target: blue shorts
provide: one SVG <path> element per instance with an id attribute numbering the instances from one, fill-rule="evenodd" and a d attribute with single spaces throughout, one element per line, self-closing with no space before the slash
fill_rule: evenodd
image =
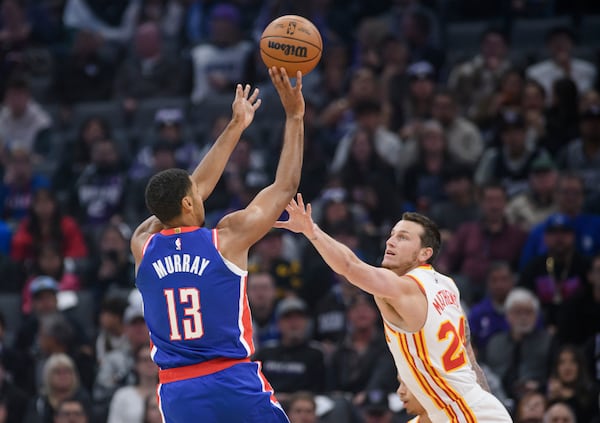
<path id="1" fill-rule="evenodd" d="M 159 385 L 157 390 L 160 410 L 166 423 L 187 423 L 191 422 L 218 423 L 290 423 L 283 410 L 273 395 L 272 389 L 262 374 L 258 363 L 254 362 L 236 364 L 218 372 L 202 376 Z"/>

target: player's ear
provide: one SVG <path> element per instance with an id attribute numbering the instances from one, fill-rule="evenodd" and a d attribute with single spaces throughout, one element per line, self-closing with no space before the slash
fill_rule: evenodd
<path id="1" fill-rule="evenodd" d="M 421 262 L 426 262 L 432 257 L 433 253 L 433 249 L 430 247 L 421 248 L 421 249 L 419 253 L 419 258 Z"/>
<path id="2" fill-rule="evenodd" d="M 193 206 L 193 203 L 191 197 L 186 195 L 181 199 L 182 210 L 192 210 Z"/>

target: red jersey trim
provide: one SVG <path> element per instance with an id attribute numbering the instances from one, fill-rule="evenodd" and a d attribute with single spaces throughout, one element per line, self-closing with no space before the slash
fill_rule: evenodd
<path id="1" fill-rule="evenodd" d="M 179 227 L 164 229 L 159 232 L 163 235 L 171 235 L 183 233 L 190 232 L 194 231 L 200 228 L 199 226 L 185 226 L 183 227 Z"/>
<path id="2" fill-rule="evenodd" d="M 156 234 L 157 233 L 154 233 L 150 235 L 145 242 L 142 249 L 142 255 L 143 257 L 145 253 L 150 242 Z"/>
<path id="3" fill-rule="evenodd" d="M 236 359 L 230 358 L 217 358 L 208 361 L 192 365 L 174 368 L 159 370 L 159 383 L 164 384 L 209 375 L 228 368 L 236 364 L 250 362 L 249 358 Z"/>

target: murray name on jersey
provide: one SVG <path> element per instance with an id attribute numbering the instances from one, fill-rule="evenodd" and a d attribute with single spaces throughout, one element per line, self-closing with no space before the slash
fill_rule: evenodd
<path id="1" fill-rule="evenodd" d="M 170 274 L 177 273 L 192 273 L 201 276 L 210 262 L 208 259 L 197 256 L 192 256 L 189 254 L 173 254 L 162 258 L 153 262 L 152 265 L 159 279 L 161 279 Z"/>

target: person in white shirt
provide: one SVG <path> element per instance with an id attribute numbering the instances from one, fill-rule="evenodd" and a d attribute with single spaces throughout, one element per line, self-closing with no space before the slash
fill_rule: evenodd
<path id="1" fill-rule="evenodd" d="M 561 26 L 551 29 L 546 38 L 546 45 L 550 54 L 550 58 L 534 64 L 527 68 L 526 73 L 527 77 L 537 81 L 543 86 L 548 95 L 547 100 L 549 105 L 552 101 L 551 96 L 553 83 L 557 80 L 566 77 L 570 77 L 575 83 L 580 93 L 586 92 L 593 88 L 597 73 L 594 65 L 584 60 L 572 57 L 572 52 L 575 42 L 574 34 L 570 28 Z"/>

